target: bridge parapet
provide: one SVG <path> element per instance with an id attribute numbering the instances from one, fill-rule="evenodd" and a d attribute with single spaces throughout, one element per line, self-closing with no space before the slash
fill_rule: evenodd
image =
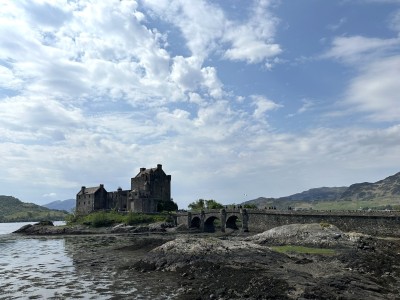
<path id="1" fill-rule="evenodd" d="M 216 218 L 221 221 L 221 231 L 225 231 L 226 228 L 233 228 L 238 229 L 236 225 L 236 221 L 240 222 L 242 231 L 264 231 L 279 226 L 288 224 L 321 223 L 327 223 L 335 225 L 340 229 L 344 231 L 355 231 L 371 235 L 396 236 L 400 237 L 400 211 L 330 211 L 308 210 L 297 211 L 291 210 L 268 210 L 246 209 L 223 209 L 215 210 L 191 211 L 177 214 L 177 224 L 185 224 L 189 227 L 197 227 L 203 230 L 207 230 L 207 226 L 211 226 Z"/>

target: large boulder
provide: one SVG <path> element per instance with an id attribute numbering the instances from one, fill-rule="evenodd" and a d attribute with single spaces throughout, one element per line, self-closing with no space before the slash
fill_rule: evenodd
<path id="1" fill-rule="evenodd" d="M 246 240 L 259 244 L 268 245 L 285 245 L 289 244 L 294 245 L 299 245 L 323 247 L 346 246 L 353 244 L 356 240 L 354 236 L 343 232 L 334 225 L 322 223 L 314 223 L 310 224 L 293 224 L 276 227 L 264 232 L 247 238 Z"/>
<path id="2" fill-rule="evenodd" d="M 268 265 L 274 262 L 282 261 L 283 255 L 275 252 L 266 247 L 247 241 L 237 240 L 220 239 L 213 237 L 205 237 L 205 238 L 185 236 L 186 237 L 179 237 L 160 246 L 155 248 L 149 252 L 146 258 L 136 263 L 135 267 L 140 270 L 174 270 L 201 262 L 219 263 L 225 265 L 247 266 L 256 263 L 261 265 L 263 264 Z"/>

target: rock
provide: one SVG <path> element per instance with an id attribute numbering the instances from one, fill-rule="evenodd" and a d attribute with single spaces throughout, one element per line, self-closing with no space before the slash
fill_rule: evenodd
<path id="1" fill-rule="evenodd" d="M 246 240 L 259 244 L 280 245 L 290 244 L 291 245 L 305 245 L 321 247 L 344 246 L 348 246 L 353 245 L 355 240 L 354 237 L 351 238 L 344 233 L 335 226 L 331 225 L 328 226 L 324 224 L 313 223 L 311 224 L 293 224 L 276 227 L 264 232 L 247 238 Z"/>
<path id="2" fill-rule="evenodd" d="M 38 233 L 38 234 L 42 233 L 46 233 L 48 231 L 47 228 L 52 227 L 50 228 L 54 228 L 54 225 L 52 221 L 40 221 L 40 222 L 33 224 L 35 225 L 28 224 L 23 226 L 19 229 L 13 232 L 14 233 L 18 233 L 33 234 Z"/>
<path id="3" fill-rule="evenodd" d="M 188 229 L 187 225 L 183 224 L 179 224 L 179 225 L 167 228 L 165 229 L 169 232 L 184 232 L 188 231 Z"/>
<path id="4" fill-rule="evenodd" d="M 41 221 L 39 222 L 34 224 L 34 226 L 54 226 L 53 222 L 51 221 Z"/>
<path id="5" fill-rule="evenodd" d="M 117 225 L 112 228 L 111 229 L 111 233 L 126 233 L 131 231 L 135 229 L 133 228 L 135 227 L 124 224 L 119 224 Z"/>
<path id="6" fill-rule="evenodd" d="M 142 226 L 135 227 L 135 228 L 131 230 L 131 232 L 136 233 L 140 233 L 149 232 L 149 227 L 147 226 L 142 225 Z"/>
<path id="7" fill-rule="evenodd" d="M 29 228 L 33 226 L 32 224 L 28 224 L 23 226 L 22 227 L 12 233 L 22 233 L 26 232 Z"/>

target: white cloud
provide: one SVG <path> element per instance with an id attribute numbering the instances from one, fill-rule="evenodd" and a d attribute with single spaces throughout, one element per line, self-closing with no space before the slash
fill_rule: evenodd
<path id="1" fill-rule="evenodd" d="M 344 96 L 340 104 L 345 107 L 347 115 L 353 113 L 362 113 L 365 119 L 371 120 L 375 122 L 391 122 L 398 121 L 400 116 L 399 101 L 400 90 L 397 79 L 400 75 L 400 57 L 397 53 L 400 48 L 400 38 L 376 38 L 360 36 L 352 36 L 348 37 L 337 37 L 333 40 L 331 49 L 323 56 L 326 58 L 333 58 L 345 63 L 354 68 L 356 75 L 350 79 L 345 91 Z M 392 16 L 392 21 L 396 18 Z"/>
<path id="2" fill-rule="evenodd" d="M 231 44 L 231 47 L 225 51 L 225 58 L 233 60 L 239 60 L 246 61 L 249 63 L 257 63 L 269 58 L 276 56 L 282 52 L 280 45 L 273 42 L 273 40 L 278 22 L 278 19 L 271 14 L 269 10 L 272 1 L 259 0 L 261 1 L 254 1 L 251 10 L 251 17 L 247 23 L 241 24 L 237 24 L 230 22 L 224 36 L 223 40 Z"/>
<path id="3" fill-rule="evenodd" d="M 347 90 L 346 98 L 345 102 L 358 111 L 366 113 L 373 121 L 398 121 L 400 118 L 400 87 L 399 83 L 400 73 L 400 56 L 393 56 L 374 62 L 363 67 L 359 75 L 352 79 Z"/>
<path id="4" fill-rule="evenodd" d="M 342 17 L 336 24 L 332 24 L 327 26 L 327 28 L 333 31 L 335 31 L 342 27 L 347 21 L 347 19 Z"/>
<path id="5" fill-rule="evenodd" d="M 397 10 L 393 12 L 389 21 L 389 27 L 393 30 L 399 33 L 400 35 L 400 10 Z"/>
<path id="6" fill-rule="evenodd" d="M 40 141 L 44 140 L 51 141 L 57 141 L 64 138 L 64 134 L 68 132 L 71 127 L 77 127 L 83 119 L 81 111 L 74 107 L 68 107 L 52 99 L 47 99 L 35 97 L 28 98 L 17 96 L 0 101 L 0 119 L 2 138 L 10 141 L 19 142 L 28 140 L 33 141 Z"/>
<path id="7" fill-rule="evenodd" d="M 171 1 L 165 0 L 143 0 L 144 5 L 154 12 L 160 17 L 175 25 L 181 32 L 186 41 L 186 45 L 191 52 L 191 55 L 203 60 L 215 49 L 217 40 L 221 38 L 226 20 L 223 11 L 217 6 L 202 0 L 200 1 L 190 2 L 183 0 L 175 0 Z"/>
<path id="8" fill-rule="evenodd" d="M 184 0 L 164 1 L 144 0 L 146 6 L 163 18 L 174 24 L 182 33 L 186 41 L 186 44 L 192 55 L 202 60 L 223 46 L 223 43 L 228 45 L 229 49 L 219 49 L 223 52 L 225 59 L 245 61 L 249 63 L 257 63 L 277 55 L 282 51 L 279 45 L 273 41 L 278 21 L 270 12 L 271 1 L 259 0 L 253 1 L 249 13 L 249 17 L 247 21 L 232 21 L 227 18 L 221 8 L 206 1 L 189 2 Z"/>
<path id="9" fill-rule="evenodd" d="M 353 63 L 358 62 L 361 60 L 365 61 L 377 58 L 385 54 L 390 50 L 396 47 L 400 47 L 400 38 L 385 39 L 377 38 L 372 38 L 360 36 L 352 36 L 350 37 L 335 37 L 332 43 L 332 48 L 323 56 L 326 58 L 330 58 L 339 59 L 344 61 Z"/>
<path id="10" fill-rule="evenodd" d="M 51 192 L 49 193 L 43 194 L 42 196 L 46 198 L 53 198 L 57 197 L 57 193 Z"/>
<path id="11" fill-rule="evenodd" d="M 305 112 L 310 110 L 314 105 L 314 102 L 312 100 L 306 99 L 302 99 L 301 102 L 302 102 L 302 106 L 298 109 L 296 113 L 287 115 L 290 117 L 294 117 L 293 116 L 305 113 Z"/>
<path id="12" fill-rule="evenodd" d="M 16 76 L 15 76 L 12 70 L 1 65 L 0 66 L 0 88 L 10 89 L 12 90 L 16 90 L 20 88 L 23 81 Z"/>
<path id="13" fill-rule="evenodd" d="M 266 112 L 270 111 L 275 110 L 282 107 L 282 105 L 276 103 L 262 96 L 258 95 L 254 95 L 250 97 L 253 99 L 254 106 L 256 107 L 253 113 L 253 116 L 258 119 L 262 118 L 264 117 Z"/>

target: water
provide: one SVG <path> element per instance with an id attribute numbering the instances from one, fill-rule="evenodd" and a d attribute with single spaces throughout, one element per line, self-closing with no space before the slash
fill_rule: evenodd
<path id="1" fill-rule="evenodd" d="M 34 224 L 38 222 L 15 222 L 13 223 L 0 223 L 0 235 L 4 234 L 8 234 L 13 232 L 17 230 L 23 226 L 29 224 Z M 61 225 L 65 225 L 65 222 L 63 221 L 56 221 L 52 223 L 57 226 Z"/>
<path id="2" fill-rule="evenodd" d="M 132 268 L 133 263 L 146 253 L 131 246 L 138 237 L 130 236 L 95 235 L 45 237 L 30 237 L 5 233 L 20 228 L 25 223 L 2 223 L 0 229 L 3 234 L 0 237 L 0 300 L 17 299 L 172 299 L 177 288 L 178 280 L 173 273 L 139 273 Z"/>

